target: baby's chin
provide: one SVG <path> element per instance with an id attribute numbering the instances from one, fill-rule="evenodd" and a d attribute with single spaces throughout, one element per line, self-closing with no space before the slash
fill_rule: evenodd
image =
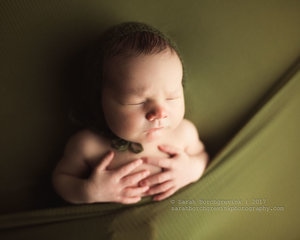
<path id="1" fill-rule="evenodd" d="M 148 129 L 135 135 L 134 134 L 129 136 L 128 134 L 127 138 L 125 135 L 123 139 L 125 139 L 132 142 L 135 142 L 143 144 L 147 144 L 156 142 L 161 140 L 166 137 L 173 129 L 169 126 L 164 126 L 166 127 L 156 127 Z"/>

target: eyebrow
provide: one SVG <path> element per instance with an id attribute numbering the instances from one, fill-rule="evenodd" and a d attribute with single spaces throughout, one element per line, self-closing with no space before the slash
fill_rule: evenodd
<path id="1" fill-rule="evenodd" d="M 136 87 L 132 88 L 126 89 L 125 93 L 131 95 L 140 96 L 144 95 L 147 90 L 147 87 Z"/>

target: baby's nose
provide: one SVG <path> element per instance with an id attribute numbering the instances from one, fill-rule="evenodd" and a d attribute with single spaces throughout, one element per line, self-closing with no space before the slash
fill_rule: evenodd
<path id="1" fill-rule="evenodd" d="M 146 114 L 146 119 L 150 121 L 154 121 L 154 120 L 166 118 L 168 117 L 166 109 L 160 106 L 158 106 L 154 108 Z"/>

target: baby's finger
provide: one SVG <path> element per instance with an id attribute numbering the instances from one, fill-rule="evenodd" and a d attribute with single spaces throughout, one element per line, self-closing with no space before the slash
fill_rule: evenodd
<path id="1" fill-rule="evenodd" d="M 150 171 L 144 170 L 142 171 L 140 171 L 126 176 L 122 178 L 122 185 L 125 186 L 132 186 L 136 185 L 143 179 L 150 175 Z"/>
<path id="2" fill-rule="evenodd" d="M 141 197 L 123 197 L 117 202 L 124 204 L 133 204 L 139 202 L 141 199 Z"/>
<path id="3" fill-rule="evenodd" d="M 136 160 L 131 162 L 127 164 L 122 166 L 117 170 L 116 171 L 117 176 L 120 178 L 122 178 L 132 172 L 132 171 L 143 163 L 143 160 L 142 159 L 138 159 Z"/>
<path id="4" fill-rule="evenodd" d="M 172 156 L 177 155 L 180 150 L 178 148 L 168 145 L 161 145 L 157 147 L 159 148 L 158 149 L 163 152 L 166 153 L 172 157 Z"/>
<path id="5" fill-rule="evenodd" d="M 142 186 L 151 186 L 165 182 L 171 180 L 172 177 L 170 171 L 166 171 L 166 172 L 159 173 L 151 176 L 147 178 L 140 181 L 139 185 Z"/>
<path id="6" fill-rule="evenodd" d="M 109 151 L 109 152 L 105 154 L 102 160 L 95 168 L 95 171 L 101 171 L 105 170 L 110 163 L 114 157 L 114 153 L 113 151 Z"/>
<path id="7" fill-rule="evenodd" d="M 146 191 L 149 190 L 149 187 L 147 186 L 143 187 L 131 187 L 127 188 L 123 191 L 123 195 L 126 197 L 130 197 L 131 198 L 135 197 L 139 197 L 143 196 Z"/>
<path id="8" fill-rule="evenodd" d="M 171 188 L 165 192 L 157 195 L 153 197 L 153 200 L 156 201 L 160 201 L 165 199 L 169 197 L 175 193 L 176 189 L 174 186 L 173 188 Z"/>
<path id="9" fill-rule="evenodd" d="M 150 188 L 146 193 L 148 195 L 154 195 L 160 193 L 162 194 L 163 193 L 174 187 L 174 185 L 173 181 L 167 181 L 161 184 L 155 185 L 155 186 Z"/>

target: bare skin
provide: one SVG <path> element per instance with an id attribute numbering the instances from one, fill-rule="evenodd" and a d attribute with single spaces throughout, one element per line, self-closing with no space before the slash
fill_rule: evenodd
<path id="1" fill-rule="evenodd" d="M 104 88 L 102 94 L 102 106 L 107 124 L 116 135 L 133 142 L 138 142 L 143 145 L 144 151 L 138 154 L 127 151 L 119 152 L 111 148 L 110 140 L 88 130 L 83 130 L 72 137 L 66 147 L 64 155 L 54 171 L 53 181 L 56 191 L 66 200 L 73 203 L 117 202 L 127 204 L 139 202 L 143 196 L 153 196 L 154 200 L 160 201 L 170 196 L 179 189 L 199 179 L 202 175 L 208 162 L 208 157 L 203 145 L 199 138 L 197 130 L 191 122 L 183 118 L 184 112 L 184 101 L 182 85 L 182 66 L 177 54 L 169 50 L 155 55 L 143 55 L 127 59 L 117 58 L 108 63 L 107 67 L 106 76 L 109 82 Z"/>

